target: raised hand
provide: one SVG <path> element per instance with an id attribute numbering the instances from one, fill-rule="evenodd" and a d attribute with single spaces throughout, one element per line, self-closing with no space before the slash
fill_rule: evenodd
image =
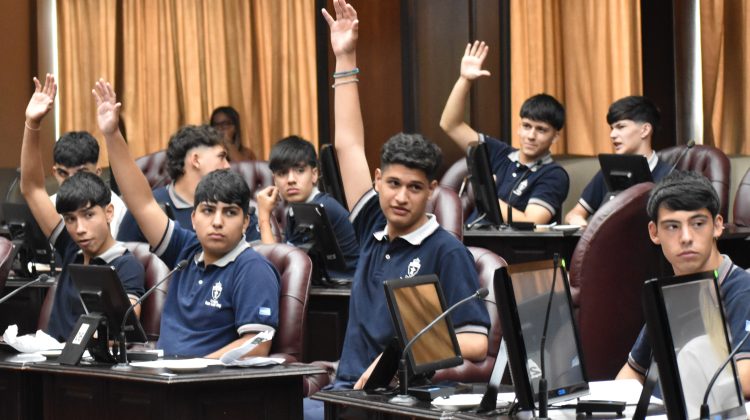
<path id="1" fill-rule="evenodd" d="M 490 72 L 482 69 L 482 65 L 488 53 L 489 48 L 483 41 L 481 42 L 477 40 L 473 44 L 468 43 L 465 52 L 461 62 L 460 76 L 468 80 L 474 80 L 483 76 L 490 76 Z"/>
<path id="2" fill-rule="evenodd" d="M 349 54 L 355 52 L 358 35 L 358 27 L 359 23 L 356 10 L 344 0 L 333 0 L 336 17 L 335 21 L 331 16 L 326 9 L 322 9 L 322 13 L 329 26 L 331 34 L 331 42 L 333 53 L 337 56 Z"/>
<path id="3" fill-rule="evenodd" d="M 97 122 L 100 130 L 106 135 L 114 133 L 118 130 L 119 114 L 122 104 L 116 101 L 116 95 L 110 83 L 100 78 L 95 84 L 94 89 L 92 89 L 92 93 L 96 101 L 97 111 Z"/>
<path id="4" fill-rule="evenodd" d="M 30 128 L 37 129 L 41 121 L 48 112 L 52 109 L 54 101 L 56 95 L 57 87 L 54 76 L 48 73 L 46 76 L 45 84 L 43 86 L 35 76 L 33 79 L 35 86 L 35 90 L 27 106 L 25 116 L 26 116 L 27 124 L 32 125 Z"/>

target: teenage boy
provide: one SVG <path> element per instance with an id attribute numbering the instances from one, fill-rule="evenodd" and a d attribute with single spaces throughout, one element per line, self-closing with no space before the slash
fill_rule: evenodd
<path id="1" fill-rule="evenodd" d="M 98 165 L 99 153 L 99 146 L 97 140 L 89 133 L 85 131 L 64 133 L 53 146 L 53 174 L 59 185 L 79 171 L 90 172 L 101 176 L 101 169 Z M 113 218 L 110 224 L 110 230 L 113 237 L 117 237 L 119 227 L 127 210 L 124 203 L 116 193 L 111 191 L 111 200 L 114 210 Z M 56 204 L 57 193 L 49 197 Z"/>
<path id="2" fill-rule="evenodd" d="M 35 91 L 27 107 L 25 126 L 21 155 L 21 191 L 35 219 L 42 231 L 62 257 L 62 270 L 57 281 L 57 287 L 46 333 L 59 340 L 65 341 L 81 314 L 85 313 L 78 292 L 66 268 L 72 263 L 114 266 L 130 299 L 133 303 L 144 291 L 144 269 L 130 252 L 112 237 L 109 226 L 114 216 L 111 191 L 100 178 L 91 171 L 77 169 L 77 173 L 69 177 L 60 185 L 55 206 L 50 200 L 45 189 L 43 168 L 37 163 L 42 162 L 39 135 L 41 121 L 52 108 L 57 88 L 54 77 L 47 74 L 44 86 L 34 77 Z M 140 308 L 136 307 L 136 314 L 140 314 Z"/>
<path id="3" fill-rule="evenodd" d="M 191 216 L 194 210 L 193 204 L 197 185 L 204 176 L 217 169 L 224 169 L 229 168 L 226 151 L 221 134 L 213 128 L 207 125 L 197 126 L 188 125 L 181 128 L 170 138 L 167 149 L 167 171 L 172 181 L 169 185 L 154 189 L 152 193 L 157 202 L 168 205 L 174 219 L 182 227 L 194 231 L 191 221 Z M 130 211 L 124 217 L 117 239 L 123 241 L 148 242 Z M 252 241 L 260 238 L 255 215 L 251 214 L 251 219 L 246 232 L 246 240 Z"/>
<path id="4" fill-rule="evenodd" d="M 619 99 L 610 105 L 607 115 L 607 121 L 611 128 L 610 137 L 613 144 L 615 154 L 628 155 L 640 155 L 646 157 L 654 180 L 657 182 L 669 173 L 670 167 L 666 162 L 659 160 L 658 156 L 652 148 L 652 138 L 659 126 L 660 116 L 660 111 L 651 100 L 643 96 L 629 96 Z M 583 191 L 581 197 L 576 205 L 565 217 L 565 223 L 586 226 L 588 217 L 597 211 L 608 195 L 608 191 L 603 174 L 600 169 L 595 175 Z"/>
<path id="5" fill-rule="evenodd" d="M 161 319 L 160 336 L 157 346 L 167 354 L 218 358 L 226 352 L 241 345 L 262 331 L 275 330 L 278 324 L 279 276 L 275 269 L 266 259 L 250 248 L 243 235 L 249 223 L 249 187 L 239 175 L 226 169 L 217 170 L 208 174 L 201 179 L 195 191 L 191 220 L 194 231 L 184 228 L 167 217 L 150 191 L 148 181 L 130 156 L 127 145 L 118 128 L 120 106 L 110 84 L 100 79 L 93 91 L 96 100 L 98 125 L 105 137 L 110 155 L 111 168 L 119 184 L 125 201 L 154 252 L 171 268 L 186 258 L 188 265 L 176 273 L 171 281 Z M 254 348 L 249 355 L 268 355 L 272 341 L 267 341 Z"/>
<path id="6" fill-rule="evenodd" d="M 750 320 L 750 274 L 732 263 L 728 256 L 720 254 L 717 247 L 717 239 L 723 231 L 723 218 L 719 213 L 720 203 L 717 193 L 709 181 L 701 175 L 693 172 L 675 171 L 658 183 L 652 191 L 647 206 L 650 219 L 648 230 L 652 241 L 661 247 L 665 257 L 672 266 L 675 276 L 717 270 L 720 291 L 734 348 L 745 334 L 746 323 Z M 627 362 L 618 374 L 617 379 L 635 378 L 642 382 L 650 361 L 651 350 L 644 327 L 638 337 L 629 355 Z M 746 398 L 750 397 L 750 342 L 747 342 L 735 358 L 742 387 Z"/>
<path id="7" fill-rule="evenodd" d="M 464 121 L 466 104 L 472 83 L 480 77 L 490 75 L 489 71 L 481 69 L 489 47 L 483 42 L 475 41 L 473 45 L 468 44 L 461 62 L 460 75 L 446 103 L 439 125 L 462 150 L 466 150 L 471 142 L 486 142 L 492 170 L 496 177 L 498 202 L 504 220 L 508 220 L 507 208 L 510 202 L 512 209 L 512 220 L 533 222 L 537 224 L 544 224 L 561 218 L 562 205 L 567 196 L 569 188 L 569 178 L 567 172 L 551 158 L 550 148 L 557 140 L 564 124 L 565 114 L 563 106 L 549 94 L 539 94 L 528 98 L 523 104 L 520 111 L 521 122 L 518 131 L 520 148 L 516 149 L 507 144 L 489 136 L 478 133 Z"/>
<path id="8" fill-rule="evenodd" d="M 291 203 L 313 203 L 323 205 L 347 265 L 347 270 L 343 272 L 330 271 L 333 277 L 352 278 L 359 255 L 359 247 L 355 233 L 349 218 L 349 212 L 336 200 L 328 194 L 320 192 L 317 187 L 318 173 L 317 155 L 314 146 L 309 142 L 296 136 L 290 136 L 280 141 L 272 148 L 268 165 L 273 173 L 274 185 L 261 190 L 256 196 L 258 207 L 258 223 L 263 243 L 275 243 L 271 222 L 272 212 L 280 195 L 287 205 Z M 296 231 L 296 222 L 290 205 L 287 209 L 285 229 L 285 240 L 296 247 L 306 242 L 305 234 Z"/>

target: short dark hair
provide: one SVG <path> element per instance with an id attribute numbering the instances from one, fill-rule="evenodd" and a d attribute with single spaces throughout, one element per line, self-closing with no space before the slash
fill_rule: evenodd
<path id="1" fill-rule="evenodd" d="M 442 153 L 439 147 L 435 144 L 429 141 L 419 134 L 414 134 L 398 133 L 392 137 L 382 146 L 381 153 L 381 168 L 384 169 L 391 164 L 400 164 L 412 169 L 417 169 L 424 172 L 429 181 L 434 180 L 441 163 L 442 157 Z"/>
<path id="2" fill-rule="evenodd" d="M 544 93 L 540 93 L 529 98 L 522 104 L 520 111 L 520 117 L 547 123 L 557 130 L 562 130 L 565 120 L 565 111 L 563 105 L 552 96 Z"/>
<path id="3" fill-rule="evenodd" d="M 111 191 L 100 177 L 92 173 L 83 171 L 79 171 L 65 180 L 61 185 L 58 191 L 56 201 L 56 211 L 61 214 L 72 212 L 82 208 L 86 208 L 94 206 L 106 207 L 111 201 Z"/>
<path id="4" fill-rule="evenodd" d="M 213 203 L 221 202 L 228 204 L 235 204 L 242 208 L 243 214 L 249 215 L 249 203 L 251 196 L 250 190 L 245 180 L 238 174 L 228 169 L 221 169 L 214 171 L 203 177 L 196 188 L 194 199 L 194 207 L 197 208 L 199 204 L 204 202 Z"/>
<path id="5" fill-rule="evenodd" d="M 59 164 L 68 167 L 77 167 L 86 164 L 97 164 L 99 157 L 99 145 L 97 141 L 89 132 L 83 131 L 71 131 L 62 135 L 55 144 L 53 150 L 53 160 L 55 164 Z"/>
<path id="6" fill-rule="evenodd" d="M 272 172 L 282 171 L 286 171 L 290 168 L 303 164 L 314 168 L 318 166 L 316 150 L 312 143 L 297 136 L 290 136 L 281 140 L 274 145 L 271 151 L 269 159 L 269 167 Z"/>
<path id="7" fill-rule="evenodd" d="M 238 111 L 234 108 L 230 106 L 220 106 L 213 110 L 209 121 L 209 125 L 213 126 L 214 117 L 218 114 L 225 114 L 231 121 L 235 128 L 234 138 L 232 140 L 236 143 L 242 144 L 239 140 L 241 135 L 240 117 Z"/>
<path id="8" fill-rule="evenodd" d="M 188 152 L 194 148 L 203 146 L 208 147 L 213 147 L 222 144 L 223 139 L 220 133 L 213 128 L 207 125 L 197 126 L 193 125 L 182 126 L 170 139 L 166 152 L 167 156 L 167 171 L 172 180 L 176 181 L 184 175 L 184 161 Z"/>
<path id="9" fill-rule="evenodd" d="M 655 133 L 659 127 L 660 121 L 660 110 L 650 99 L 644 96 L 627 96 L 616 101 L 610 105 L 606 118 L 609 125 L 611 125 L 618 121 L 625 120 L 631 120 L 640 123 L 650 123 Z"/>
<path id="10" fill-rule="evenodd" d="M 664 208 L 674 211 L 693 211 L 706 208 L 714 219 L 719 212 L 720 202 L 717 192 L 707 178 L 696 172 L 675 170 L 656 184 L 651 192 L 647 205 L 648 216 L 653 222 L 657 222 L 659 208 Z"/>

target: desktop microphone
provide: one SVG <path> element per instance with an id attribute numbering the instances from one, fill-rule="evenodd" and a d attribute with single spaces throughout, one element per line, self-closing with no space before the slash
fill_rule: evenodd
<path id="1" fill-rule="evenodd" d="M 41 274 L 35 279 L 19 287 L 0 299 L 0 305 L 21 291 L 35 284 L 40 283 L 54 282 L 54 277 L 46 274 Z"/>
<path id="2" fill-rule="evenodd" d="M 507 207 L 507 225 L 513 227 L 512 210 L 511 200 L 514 192 L 525 178 L 526 178 L 533 168 L 537 167 L 542 165 L 542 159 L 534 162 L 529 166 L 526 169 L 522 174 L 516 181 L 511 189 L 509 193 L 506 201 Z M 518 227 L 522 229 L 524 228 L 523 224 L 527 223 L 529 222 L 517 222 Z M 533 222 L 532 225 L 531 229 L 533 229 Z"/>
<path id="3" fill-rule="evenodd" d="M 544 357 L 546 338 L 549 322 L 551 310 L 551 306 L 555 291 L 556 280 L 559 262 L 559 256 L 556 252 L 553 257 L 553 274 L 552 283 L 546 309 L 543 328 L 540 343 L 540 365 L 541 375 L 538 386 L 539 418 L 544 419 L 548 418 L 548 394 L 547 380 L 545 374 L 545 361 Z"/>
<path id="4" fill-rule="evenodd" d="M 185 259 L 178 262 L 176 266 L 165 276 L 155 284 L 133 303 L 128 308 L 125 313 L 120 327 L 119 348 L 120 349 L 119 356 L 119 362 L 122 363 L 127 364 L 126 338 L 125 334 L 126 328 L 126 324 L 128 317 L 135 307 L 140 304 L 149 296 L 158 289 L 158 287 L 173 276 L 176 272 L 185 268 L 189 261 Z"/>
<path id="5" fill-rule="evenodd" d="M 743 346 L 750 336 L 750 330 L 748 330 L 739 343 L 715 372 L 708 384 L 704 396 L 702 404 L 700 408 L 700 420 L 708 420 L 710 417 L 710 413 L 708 403 L 708 398 L 711 390 L 716 381 L 723 370 L 739 351 L 742 346 Z"/>
<path id="6" fill-rule="evenodd" d="M 671 174 L 676 168 L 677 166 L 684 157 L 695 145 L 695 141 L 691 139 L 686 145 L 685 149 L 682 150 L 682 151 L 671 168 L 667 175 Z"/>
<path id="7" fill-rule="evenodd" d="M 409 351 L 415 342 L 424 334 L 429 331 L 440 321 L 456 308 L 476 298 L 483 299 L 490 293 L 487 288 L 482 287 L 471 295 L 459 301 L 442 313 L 421 330 L 405 345 L 399 362 L 400 390 L 400 394 L 393 397 L 388 401 L 392 403 L 406 405 L 412 405 L 416 404 L 416 398 L 408 394 L 408 373 L 406 365 L 406 359 Z"/>

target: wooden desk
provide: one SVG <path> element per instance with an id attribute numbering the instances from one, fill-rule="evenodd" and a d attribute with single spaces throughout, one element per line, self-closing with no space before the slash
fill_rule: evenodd
<path id="1" fill-rule="evenodd" d="M 324 401 L 325 405 L 325 420 L 333 420 L 344 418 L 359 418 L 388 420 L 393 419 L 453 419 L 456 412 L 444 411 L 435 408 L 428 402 L 420 401 L 414 406 L 401 406 L 387 402 L 390 396 L 376 395 L 369 395 L 363 391 L 322 391 L 312 395 L 312 399 Z"/>
<path id="2" fill-rule="evenodd" d="M 302 375 L 322 373 L 322 369 L 304 365 L 292 365 L 261 368 L 227 368 L 220 366 L 211 366 L 196 373 L 174 374 L 164 369 L 130 368 L 124 371 L 106 365 L 69 367 L 50 362 L 22 365 L 8 363 L 8 354 L 1 354 L 0 362 L 0 419 L 86 419 L 90 418 L 113 419 L 259 419 L 302 419 Z"/>
<path id="3" fill-rule="evenodd" d="M 309 362 L 321 360 L 334 361 L 339 359 L 342 351 L 349 313 L 349 299 L 351 291 L 349 286 L 330 288 L 313 286 L 310 291 L 310 296 L 308 304 L 308 313 L 306 337 L 306 350 L 302 361 Z"/>

